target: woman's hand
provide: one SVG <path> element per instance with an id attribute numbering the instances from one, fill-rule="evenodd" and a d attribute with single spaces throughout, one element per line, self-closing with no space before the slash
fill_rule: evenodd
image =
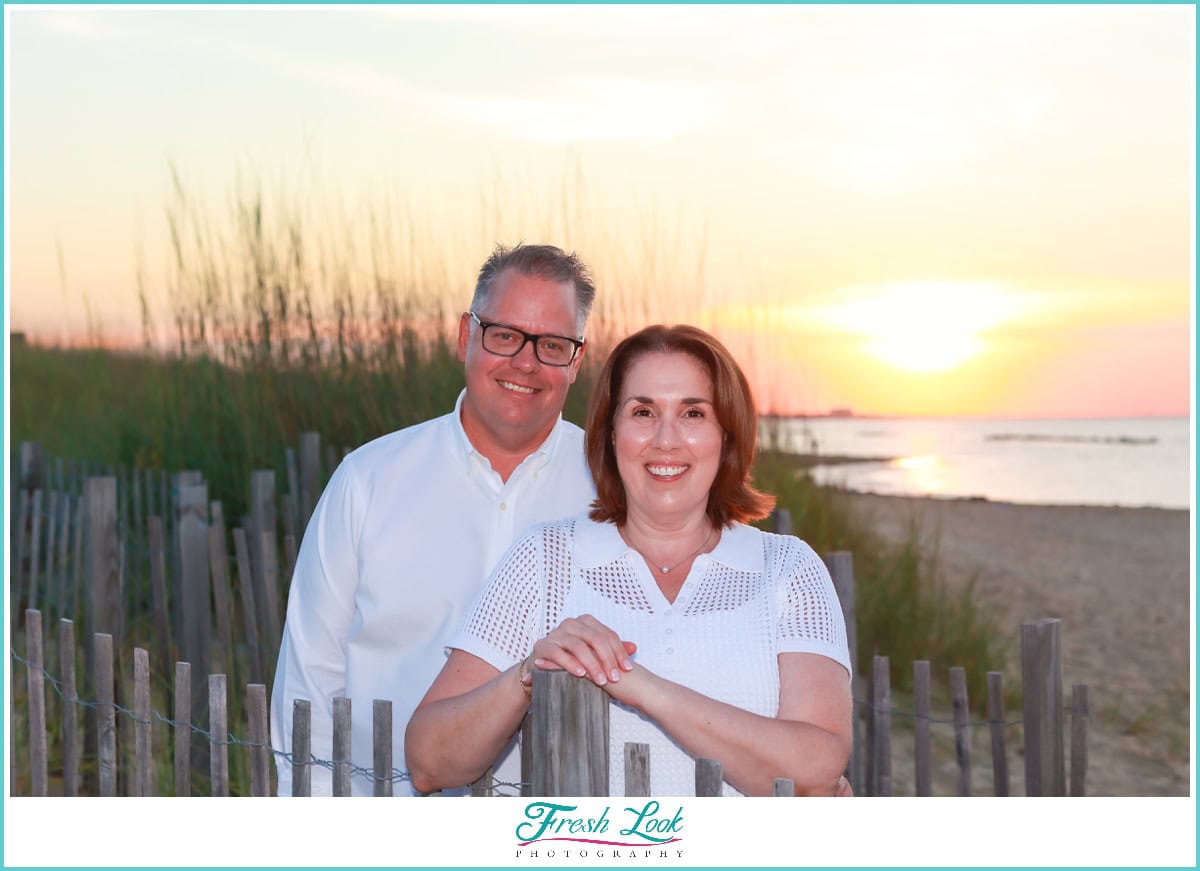
<path id="1" fill-rule="evenodd" d="M 578 677 L 587 677 L 600 687 L 607 687 L 611 683 L 619 683 L 623 674 L 633 671 L 634 665 L 630 657 L 638 648 L 634 642 L 624 641 L 612 630 L 587 613 L 576 618 L 565 619 L 545 637 L 535 643 L 531 656 L 533 666 L 547 670 L 562 669 Z M 525 675 L 525 683 L 532 685 L 532 673 Z"/>

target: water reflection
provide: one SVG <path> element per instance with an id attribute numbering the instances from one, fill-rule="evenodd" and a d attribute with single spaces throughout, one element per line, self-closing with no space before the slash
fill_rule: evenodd
<path id="1" fill-rule="evenodd" d="M 937 494 L 943 492 L 945 485 L 945 468 L 939 456 L 934 454 L 901 457 L 890 462 L 890 467 L 901 472 L 905 481 L 901 486 L 901 492 L 907 492 L 927 494 Z"/>

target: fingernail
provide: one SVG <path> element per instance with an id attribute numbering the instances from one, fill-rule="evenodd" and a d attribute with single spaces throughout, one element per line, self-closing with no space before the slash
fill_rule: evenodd
<path id="1" fill-rule="evenodd" d="M 620 678 L 620 674 L 618 670 L 614 668 L 610 674 L 611 680 L 614 682 L 619 682 Z"/>
<path id="2" fill-rule="evenodd" d="M 622 666 L 626 671 L 632 671 L 633 665 L 631 661 L 627 659 L 623 661 Z"/>
<path id="3" fill-rule="evenodd" d="M 586 672 L 583 667 L 578 667 L 574 672 L 575 676 L 581 677 L 585 676 Z"/>
<path id="4" fill-rule="evenodd" d="M 605 676 L 601 673 L 602 674 L 598 675 L 595 682 L 600 686 L 604 686 L 608 682 Z"/>

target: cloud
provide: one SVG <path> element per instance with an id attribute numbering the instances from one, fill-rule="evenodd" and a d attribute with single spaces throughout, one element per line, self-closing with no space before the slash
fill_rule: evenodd
<path id="1" fill-rule="evenodd" d="M 713 122 L 715 111 L 709 99 L 698 89 L 673 83 L 614 78 L 592 78 L 572 77 L 561 80 L 555 96 L 535 98 L 516 96 L 482 97 L 450 97 L 448 107 L 458 118 L 512 131 L 513 135 L 548 144 L 562 144 L 586 140 L 631 140 L 660 143 Z"/>

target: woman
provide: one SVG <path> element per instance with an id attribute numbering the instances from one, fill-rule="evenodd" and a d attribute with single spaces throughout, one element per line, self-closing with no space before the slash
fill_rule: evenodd
<path id="1" fill-rule="evenodd" d="M 744 524 L 767 515 L 775 501 L 749 484 L 758 426 L 748 383 L 730 354 L 716 339 L 695 327 L 657 325 L 622 340 L 606 361 L 590 406 L 585 449 L 599 495 L 589 515 L 533 527 L 503 558 L 452 641 L 448 661 L 414 714 L 406 732 L 406 755 L 414 787 L 422 792 L 470 783 L 486 769 L 517 730 L 529 705 L 533 668 L 563 669 L 603 687 L 611 697 L 610 790 L 623 795 L 623 746 L 628 740 L 650 743 L 651 789 L 655 795 L 694 794 L 694 758 L 721 760 L 728 794 L 770 795 L 777 776 L 793 779 L 797 794 L 834 795 L 849 755 L 851 740 L 850 666 L 842 614 L 826 569 L 810 547 L 793 537 L 767 534 Z"/>

